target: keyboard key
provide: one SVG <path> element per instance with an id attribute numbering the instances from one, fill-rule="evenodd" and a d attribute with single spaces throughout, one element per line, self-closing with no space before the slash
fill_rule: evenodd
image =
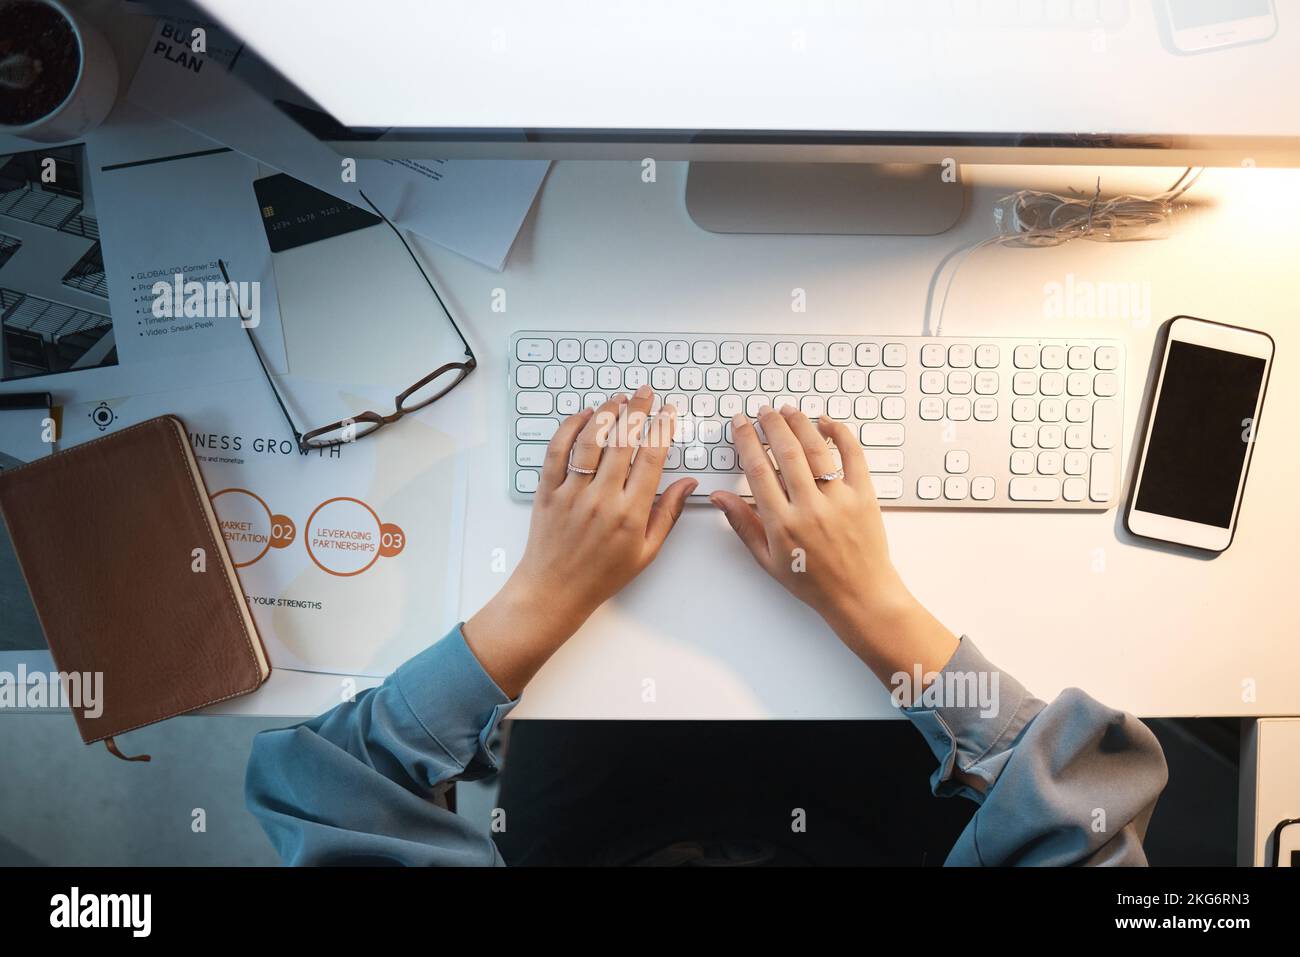
<path id="1" fill-rule="evenodd" d="M 777 365 L 786 366 L 793 366 L 799 361 L 799 351 L 798 347 L 795 343 L 786 341 L 787 342 L 778 342 L 773 349 L 773 360 Z"/>
<path id="2" fill-rule="evenodd" d="M 1075 370 L 1091 369 L 1093 363 L 1093 359 L 1092 355 L 1093 351 L 1090 347 L 1081 346 L 1069 347 L 1067 361 L 1070 369 Z"/>
<path id="3" fill-rule="evenodd" d="M 963 476 L 950 476 L 945 480 L 944 487 L 944 498 L 951 500 L 961 500 L 967 497 L 969 484 L 967 479 Z"/>
<path id="4" fill-rule="evenodd" d="M 595 379 L 595 374 L 593 369 L 589 366 L 573 366 L 570 371 L 570 384 L 573 388 L 582 390 L 589 389 L 594 385 Z"/>
<path id="5" fill-rule="evenodd" d="M 899 396 L 890 396 L 882 399 L 880 408 L 881 418 L 887 420 L 900 420 L 904 417 L 906 409 L 905 400 Z"/>
<path id="6" fill-rule="evenodd" d="M 937 499 L 941 492 L 942 482 L 939 476 L 930 475 L 919 477 L 917 484 L 917 498 L 924 500 L 930 500 Z"/>
<path id="7" fill-rule="evenodd" d="M 903 451 L 895 449 L 865 449 L 864 454 L 869 470 L 874 473 L 897 473 L 903 471 L 904 457 Z"/>
<path id="8" fill-rule="evenodd" d="M 1066 427 L 1065 438 L 1065 443 L 1067 448 L 1076 449 L 1082 449 L 1088 447 L 1090 439 L 1090 432 L 1085 426 L 1074 425 Z"/>
<path id="9" fill-rule="evenodd" d="M 1098 399 L 1093 406 L 1092 443 L 1095 448 L 1102 450 L 1108 450 L 1113 448 L 1118 440 L 1118 435 L 1121 425 L 1117 403 L 1111 399 Z"/>
<path id="10" fill-rule="evenodd" d="M 985 422 L 997 420 L 998 415 L 998 403 L 996 399 L 988 398 L 978 398 L 974 404 L 974 418 L 978 421 Z"/>
<path id="11" fill-rule="evenodd" d="M 724 418 L 729 419 L 735 415 L 740 414 L 743 409 L 743 402 L 740 396 L 733 394 L 727 394 L 720 397 L 718 401 L 718 415 Z"/>
<path id="12" fill-rule="evenodd" d="M 905 391 L 905 374 L 900 371 L 875 370 L 870 373 L 868 384 L 871 392 L 878 394 L 897 394 Z"/>
<path id="13" fill-rule="evenodd" d="M 923 346 L 921 350 L 921 363 L 923 367 L 934 368 L 943 366 L 946 360 L 947 352 L 942 344 L 935 343 L 931 343 Z"/>
<path id="14" fill-rule="evenodd" d="M 1023 476 L 1012 478 L 1008 486 L 1008 496 L 1015 501 L 1046 502 L 1056 501 L 1060 496 L 1060 481 L 1056 478 Z"/>
<path id="15" fill-rule="evenodd" d="M 872 396 L 858 396 L 854 401 L 854 417 L 863 420 L 871 420 L 877 418 L 879 413 L 879 400 Z"/>
<path id="16" fill-rule="evenodd" d="M 721 441 L 723 432 L 722 423 L 715 419 L 707 419 L 698 423 L 696 433 L 697 440 L 702 443 L 712 445 Z"/>
<path id="17" fill-rule="evenodd" d="M 1078 502 L 1083 500 L 1087 492 L 1087 483 L 1083 478 L 1071 477 L 1064 480 L 1063 485 L 1063 497 L 1066 501 L 1073 502 Z"/>
<path id="18" fill-rule="evenodd" d="M 1109 453 L 1100 452 L 1092 455 L 1090 466 L 1089 497 L 1095 502 L 1108 502 L 1113 495 L 1114 473 L 1114 457 Z"/>
<path id="19" fill-rule="evenodd" d="M 796 394 L 805 393 L 811 390 L 812 386 L 812 375 L 807 369 L 792 369 L 787 373 L 786 380 L 786 386 L 789 391 Z"/>
<path id="20" fill-rule="evenodd" d="M 800 400 L 799 405 L 800 411 L 806 416 L 811 419 L 816 419 L 821 418 L 824 412 L 824 397 L 820 395 L 804 395 Z"/>
<path id="21" fill-rule="evenodd" d="M 1100 373 L 1095 376 L 1093 384 L 1093 390 L 1097 396 L 1110 397 L 1116 395 L 1118 391 L 1118 377 L 1112 373 Z"/>
<path id="22" fill-rule="evenodd" d="M 1066 452 L 1064 459 L 1064 470 L 1067 475 L 1078 476 L 1086 474 L 1088 467 L 1088 457 L 1085 453 L 1077 451 Z"/>
<path id="23" fill-rule="evenodd" d="M 946 412 L 948 419 L 955 421 L 966 421 L 970 419 L 971 415 L 971 403 L 969 399 L 961 396 L 949 398 L 947 405 Z"/>
<path id="24" fill-rule="evenodd" d="M 516 374 L 516 382 L 519 387 L 528 389 L 535 388 L 540 384 L 541 378 L 541 374 L 538 366 L 534 365 L 522 365 L 517 367 Z"/>
<path id="25" fill-rule="evenodd" d="M 847 393 L 854 394 L 863 392 L 867 384 L 867 375 L 861 371 L 856 369 L 852 369 L 843 371 L 841 378 L 841 390 Z"/>
<path id="26" fill-rule="evenodd" d="M 1064 416 L 1064 405 L 1059 399 L 1049 398 L 1044 398 L 1039 403 L 1039 418 L 1045 422 L 1058 422 L 1062 420 Z"/>
<path id="27" fill-rule="evenodd" d="M 1096 368 L 1100 370 L 1107 371 L 1116 369 L 1118 366 L 1119 351 L 1117 347 L 1109 346 L 1101 346 L 1096 349 L 1094 355 L 1094 360 Z"/>
<path id="28" fill-rule="evenodd" d="M 828 353 L 828 359 L 831 365 L 840 367 L 850 365 L 853 360 L 853 349 L 851 345 L 847 343 L 840 342 L 831 344 Z"/>
<path id="29" fill-rule="evenodd" d="M 568 383 L 568 370 L 565 366 L 559 365 L 549 365 L 544 369 L 543 380 L 546 387 L 550 389 L 557 389 L 565 387 Z"/>
<path id="30" fill-rule="evenodd" d="M 1086 396 L 1091 393 L 1092 385 L 1091 376 L 1085 373 L 1071 373 L 1067 379 L 1067 393 L 1071 396 Z"/>
<path id="31" fill-rule="evenodd" d="M 1074 423 L 1086 422 L 1090 416 L 1091 410 L 1091 403 L 1084 399 L 1069 399 L 1066 404 L 1066 417 L 1067 421 Z"/>
<path id="32" fill-rule="evenodd" d="M 819 366 L 824 364 L 826 360 L 826 348 L 824 344 L 817 342 L 807 342 L 802 345 L 801 356 L 802 364 L 806 366 Z"/>
<path id="33" fill-rule="evenodd" d="M 611 345 L 610 357 L 613 362 L 621 364 L 627 364 L 633 362 L 636 356 L 636 346 L 631 340 L 623 339 L 615 339 Z"/>
<path id="34" fill-rule="evenodd" d="M 975 388 L 975 392 L 980 395 L 994 395 L 999 391 L 1000 383 L 998 374 L 994 372 L 981 372 L 976 374 L 974 382 Z"/>
<path id="35" fill-rule="evenodd" d="M 814 387 L 817 392 L 824 393 L 833 393 L 839 391 L 840 374 L 834 369 L 823 368 L 817 370 L 814 376 Z"/>
<path id="36" fill-rule="evenodd" d="M 516 465 L 528 467 L 541 467 L 544 463 L 547 445 L 538 443 L 521 443 L 516 448 Z"/>
<path id="37" fill-rule="evenodd" d="M 897 343 L 885 344 L 883 351 L 883 364 L 887 367 L 901 367 L 905 365 L 907 360 L 907 346 Z"/>
<path id="38" fill-rule="evenodd" d="M 608 343 L 602 339 L 588 339 L 584 344 L 584 359 L 590 363 L 600 363 L 605 362 L 608 358 Z"/>
<path id="39" fill-rule="evenodd" d="M 515 475 L 515 488 L 521 493 L 531 493 L 536 491 L 539 483 L 540 472 L 530 469 L 519 469 Z"/>
<path id="40" fill-rule="evenodd" d="M 757 374 L 753 369 L 747 368 L 735 369 L 732 376 L 732 388 L 739 392 L 752 392 L 757 386 Z"/>
<path id="41" fill-rule="evenodd" d="M 665 345 L 665 358 L 667 362 L 676 365 L 684 364 L 690 360 L 690 348 L 687 342 L 680 340 L 670 340 Z"/>
<path id="42" fill-rule="evenodd" d="M 952 367 L 960 369 L 968 368 L 972 365 L 973 352 L 971 346 L 966 344 L 954 344 L 949 347 L 948 352 L 948 362 Z"/>
<path id="43" fill-rule="evenodd" d="M 1039 391 L 1042 395 L 1049 396 L 1059 396 L 1063 394 L 1065 387 L 1065 379 L 1061 373 L 1052 372 L 1041 375 L 1039 381 Z"/>
<path id="44" fill-rule="evenodd" d="M 1044 475 L 1055 475 L 1059 473 L 1061 469 L 1061 456 L 1059 452 L 1053 451 L 1043 451 L 1038 454 L 1036 466 L 1038 473 Z"/>
<path id="45" fill-rule="evenodd" d="M 647 339 L 640 342 L 638 348 L 638 359 L 641 363 L 650 365 L 662 362 L 663 348 L 661 341 Z"/>
<path id="46" fill-rule="evenodd" d="M 762 390 L 766 392 L 777 392 L 784 388 L 784 374 L 778 369 L 768 368 L 762 370 L 759 375 L 759 383 Z"/>
<path id="47" fill-rule="evenodd" d="M 1041 365 L 1046 369 L 1059 369 L 1064 367 L 1066 359 L 1066 352 L 1064 348 L 1060 346 L 1044 346 L 1041 351 L 1040 358 Z"/>
<path id="48" fill-rule="evenodd" d="M 949 450 L 945 456 L 945 470 L 950 473 L 955 474 L 965 474 L 969 469 L 969 452 L 962 450 Z"/>
<path id="49" fill-rule="evenodd" d="M 549 442 L 558 428 L 560 422 L 553 418 L 521 418 L 516 421 L 516 437 L 521 440 Z"/>
<path id="50" fill-rule="evenodd" d="M 1014 448 L 1029 448 L 1034 446 L 1036 437 L 1035 429 L 1030 425 L 1014 425 L 1011 431 L 1011 443 Z"/>
<path id="51" fill-rule="evenodd" d="M 853 410 L 853 403 L 847 396 L 837 395 L 829 398 L 826 403 L 827 413 L 830 418 L 841 420 L 849 418 Z"/>
<path id="52" fill-rule="evenodd" d="M 604 392 L 588 392 L 583 397 L 583 403 L 585 407 L 596 408 L 603 404 L 609 398 Z"/>
<path id="53" fill-rule="evenodd" d="M 664 366 L 658 366 L 651 371 L 651 385 L 657 393 L 664 393 L 673 390 L 676 386 L 676 372 L 672 367 Z"/>
<path id="54" fill-rule="evenodd" d="M 986 369 L 992 369 L 996 368 L 1000 365 L 1001 353 L 999 346 L 989 344 L 977 346 L 975 356 L 976 364 L 979 368 Z"/>
<path id="55" fill-rule="evenodd" d="M 1037 387 L 1037 376 L 1033 373 L 1026 372 L 1016 373 L 1013 379 L 1013 392 L 1017 395 L 1032 395 L 1036 393 Z"/>
<path id="56" fill-rule="evenodd" d="M 1025 475 L 1031 473 L 1034 469 L 1036 462 L 1035 456 L 1029 451 L 1019 450 L 1012 453 L 1010 460 L 1010 470 L 1013 474 L 1020 475 Z"/>
<path id="57" fill-rule="evenodd" d="M 572 363 L 577 361 L 581 358 L 582 352 L 581 343 L 576 339 L 568 338 L 558 340 L 556 351 L 556 358 L 560 361 L 566 363 Z"/>
<path id="58" fill-rule="evenodd" d="M 624 374 L 624 388 L 630 392 L 634 392 L 643 385 L 648 383 L 649 379 L 649 373 L 644 367 L 638 366 L 632 366 L 625 369 Z"/>
<path id="59" fill-rule="evenodd" d="M 620 388 L 623 380 L 622 371 L 618 366 L 602 366 L 597 370 L 596 379 L 598 387 L 604 390 L 616 390 Z"/>
<path id="60" fill-rule="evenodd" d="M 1062 442 L 1062 430 L 1060 426 L 1056 425 L 1042 425 L 1038 431 L 1038 444 L 1041 448 L 1048 449 L 1055 449 L 1060 447 Z"/>
<path id="61" fill-rule="evenodd" d="M 987 476 L 980 476 L 971 480 L 970 493 L 972 498 L 976 500 L 983 501 L 990 500 L 995 496 L 996 484 L 994 478 Z"/>
<path id="62" fill-rule="evenodd" d="M 880 350 L 878 345 L 867 343 L 862 343 L 857 345 L 855 352 L 855 362 L 857 366 L 865 368 L 873 367 L 879 364 L 880 360 Z"/>
<path id="63" fill-rule="evenodd" d="M 516 358 L 521 361 L 528 362 L 550 362 L 555 356 L 555 345 L 552 340 L 540 338 L 518 339 L 516 346 Z"/>
<path id="64" fill-rule="evenodd" d="M 700 445 L 690 445 L 683 449 L 683 461 L 686 468 L 693 470 L 698 470 L 706 468 L 709 462 L 709 450 Z"/>
<path id="65" fill-rule="evenodd" d="M 724 391 L 729 388 L 731 377 L 727 369 L 714 366 L 706 370 L 705 377 L 705 384 L 707 389 L 714 392 L 719 392 Z"/>
<path id="66" fill-rule="evenodd" d="M 772 349 L 770 344 L 765 342 L 751 342 L 747 348 L 747 359 L 750 365 L 755 366 L 767 366 L 771 361 L 771 357 Z"/>
<path id="67" fill-rule="evenodd" d="M 920 399 L 919 414 L 921 419 L 927 421 L 936 421 L 942 418 L 944 414 L 945 406 L 944 399 L 937 397 L 931 396 Z"/>
<path id="68" fill-rule="evenodd" d="M 713 416 L 716 411 L 716 398 L 712 394 L 706 393 L 697 393 L 692 397 L 691 406 L 691 413 L 698 418 L 707 418 Z"/>
<path id="69" fill-rule="evenodd" d="M 686 367 L 678 370 L 678 385 L 680 389 L 687 391 L 695 391 L 700 389 L 703 384 L 703 375 L 700 369 L 695 367 Z"/>
<path id="70" fill-rule="evenodd" d="M 526 415 L 548 415 L 552 413 L 554 408 L 553 396 L 548 392 L 517 392 L 516 397 L 516 409 L 518 413 Z"/>
<path id="71" fill-rule="evenodd" d="M 920 379 L 920 386 L 922 393 L 929 394 L 938 394 L 944 391 L 946 384 L 946 377 L 942 372 L 934 371 L 926 371 L 921 374 Z"/>
<path id="72" fill-rule="evenodd" d="M 563 415 L 570 415 L 575 414 L 582 408 L 580 396 L 576 393 L 567 391 L 558 394 L 556 398 L 556 411 Z"/>
<path id="73" fill-rule="evenodd" d="M 970 372 L 960 371 L 953 371 L 948 374 L 947 383 L 948 391 L 954 394 L 961 395 L 969 394 L 972 387 L 972 378 Z"/>
<path id="74" fill-rule="evenodd" d="M 1013 401 L 1012 408 L 1012 417 L 1014 421 L 1021 422 L 1033 421 L 1037 415 L 1037 404 L 1033 399 L 1025 398 L 1018 398 Z"/>
<path id="75" fill-rule="evenodd" d="M 905 431 L 902 425 L 882 423 L 878 424 L 869 423 L 861 426 L 860 433 L 861 444 L 865 446 L 876 446 L 895 447 L 903 445 Z"/>
<path id="76" fill-rule="evenodd" d="M 713 469 L 720 471 L 727 471 L 733 469 L 736 464 L 736 456 L 733 448 L 726 446 L 720 446 L 713 449 L 711 453 L 711 465 Z"/>
<path id="77" fill-rule="evenodd" d="M 1017 369 L 1032 369 L 1037 367 L 1039 350 L 1033 346 L 1027 345 L 1021 345 L 1014 348 L 1014 364 Z"/>
<path id="78" fill-rule="evenodd" d="M 745 361 L 745 350 L 743 344 L 737 341 L 724 341 L 719 348 L 719 358 L 722 363 L 726 365 L 739 365 Z"/>
<path id="79" fill-rule="evenodd" d="M 877 499 L 883 500 L 894 499 L 901 497 L 903 492 L 903 483 L 901 477 L 894 475 L 876 475 L 871 476 Z"/>
<path id="80" fill-rule="evenodd" d="M 709 340 L 700 340 L 695 342 L 692 348 L 692 361 L 698 365 L 705 366 L 714 364 L 717 359 L 717 344 Z"/>

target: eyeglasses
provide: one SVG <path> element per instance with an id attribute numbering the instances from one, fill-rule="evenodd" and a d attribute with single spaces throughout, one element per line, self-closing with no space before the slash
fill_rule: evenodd
<path id="1" fill-rule="evenodd" d="M 412 385 L 394 398 L 394 411 L 386 415 L 371 411 L 366 411 L 305 433 L 298 429 L 270 372 L 245 315 L 224 261 L 219 259 L 218 265 L 233 301 L 267 382 L 288 425 L 294 436 L 300 451 L 338 446 L 372 434 L 385 425 L 395 422 L 407 414 L 427 407 L 457 386 L 476 368 L 477 362 L 467 341 L 426 271 L 398 228 L 361 192 L 362 197 L 375 213 L 395 234 L 429 287 L 464 348 L 465 361 L 444 364 Z"/>

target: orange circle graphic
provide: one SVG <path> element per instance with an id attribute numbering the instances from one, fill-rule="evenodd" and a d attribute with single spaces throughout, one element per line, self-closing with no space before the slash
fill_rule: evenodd
<path id="1" fill-rule="evenodd" d="M 275 519 L 267 503 L 256 494 L 247 489 L 239 488 L 227 488 L 214 494 L 209 498 L 215 507 L 216 500 L 223 495 L 233 492 L 241 493 L 250 497 L 258 503 L 266 513 L 268 524 L 267 542 L 260 552 L 250 560 L 243 562 L 235 562 L 232 555 L 232 565 L 236 568 L 246 567 L 257 562 L 264 556 L 271 546 L 272 540 L 270 529 L 275 523 Z"/>
<path id="2" fill-rule="evenodd" d="M 317 514 L 327 506 L 336 502 L 350 502 L 360 505 L 371 515 L 375 522 L 377 528 L 382 530 L 383 524 L 374 510 L 364 502 L 355 498 L 344 496 L 340 496 L 324 501 L 314 509 L 309 517 L 305 527 L 307 532 L 302 537 L 305 548 L 314 564 L 326 573 L 340 577 L 351 577 L 362 573 L 372 567 L 380 556 L 380 551 L 377 546 L 374 556 L 364 567 L 348 572 L 335 571 L 327 567 L 317 559 L 311 548 L 311 527 Z"/>

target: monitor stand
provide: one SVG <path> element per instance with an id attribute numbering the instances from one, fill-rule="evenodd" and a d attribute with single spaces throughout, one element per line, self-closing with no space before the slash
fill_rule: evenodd
<path id="1" fill-rule="evenodd" d="M 846 162 L 719 162 L 691 161 L 685 195 L 688 214 L 697 225 L 710 232 L 866 235 L 935 235 L 953 227 L 963 212 L 965 191 L 956 169 L 926 164 L 877 164 Z"/>

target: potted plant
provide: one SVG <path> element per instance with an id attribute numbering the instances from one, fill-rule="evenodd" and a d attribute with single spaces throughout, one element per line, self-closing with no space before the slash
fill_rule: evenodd
<path id="1" fill-rule="evenodd" d="M 0 0 L 0 132 L 47 143 L 75 139 L 99 124 L 111 109 L 117 94 L 118 72 L 111 46 L 96 28 L 55 0 Z"/>

